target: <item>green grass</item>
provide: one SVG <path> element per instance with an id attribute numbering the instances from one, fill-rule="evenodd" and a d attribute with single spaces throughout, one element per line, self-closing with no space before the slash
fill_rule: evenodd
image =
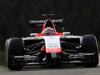
<path id="1" fill-rule="evenodd" d="M 98 48 L 100 54 L 100 40 L 98 43 Z"/>
<path id="2" fill-rule="evenodd" d="M 5 64 L 5 52 L 4 51 L 0 51 L 0 66 L 4 66 Z"/>

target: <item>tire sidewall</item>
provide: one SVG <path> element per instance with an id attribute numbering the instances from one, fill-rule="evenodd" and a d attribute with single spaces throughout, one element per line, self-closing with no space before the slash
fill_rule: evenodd
<path id="1" fill-rule="evenodd" d="M 24 45 L 23 44 L 23 40 L 20 38 L 9 38 L 11 39 L 7 39 L 5 47 L 6 52 L 5 50 L 6 54 L 6 65 L 7 65 L 9 69 L 14 70 L 18 70 L 22 68 L 22 66 L 20 65 L 11 66 L 12 64 L 12 55 L 16 56 L 19 55 L 23 55 L 24 51 L 23 47 Z"/>
<path id="2" fill-rule="evenodd" d="M 82 48 L 84 53 L 94 53 L 94 56 L 92 58 L 93 61 L 88 63 L 84 63 L 84 66 L 87 67 L 93 67 L 97 66 L 99 61 L 97 60 L 99 60 L 98 57 L 98 47 L 97 40 L 95 36 L 91 34 L 92 35 L 84 35 L 82 39 Z"/>

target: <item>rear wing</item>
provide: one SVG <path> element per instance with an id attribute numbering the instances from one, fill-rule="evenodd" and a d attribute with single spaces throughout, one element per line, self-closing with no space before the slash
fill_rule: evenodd
<path id="1" fill-rule="evenodd" d="M 31 28 L 43 27 L 44 23 L 48 20 L 36 20 L 33 19 L 29 20 L 30 29 Z M 54 23 L 55 27 L 63 27 L 63 18 L 59 19 L 53 19 L 49 21 L 52 21 Z"/>

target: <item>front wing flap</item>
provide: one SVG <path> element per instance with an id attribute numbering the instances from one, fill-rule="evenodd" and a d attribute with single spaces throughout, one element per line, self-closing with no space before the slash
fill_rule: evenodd
<path id="1" fill-rule="evenodd" d="M 48 62 L 44 61 L 41 62 L 39 58 L 37 56 L 25 55 L 23 56 L 12 56 L 12 64 L 14 65 L 18 64 L 16 65 L 41 65 L 48 64 Z M 62 64 L 69 64 L 80 63 L 84 63 L 92 61 L 93 60 L 88 60 L 90 56 L 93 56 L 95 54 L 93 53 L 79 53 L 77 54 L 71 54 L 68 56 L 68 60 L 64 61 L 61 61 Z"/>

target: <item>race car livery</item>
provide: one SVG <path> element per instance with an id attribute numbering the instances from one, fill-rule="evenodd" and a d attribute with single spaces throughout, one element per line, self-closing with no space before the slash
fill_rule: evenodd
<path id="1" fill-rule="evenodd" d="M 29 20 L 29 24 L 30 28 L 43 27 L 41 33 L 36 33 L 30 32 L 30 36 L 29 37 L 15 38 L 11 38 L 7 39 L 5 44 L 6 60 L 7 67 L 11 70 L 20 70 L 24 67 L 22 66 L 37 65 L 46 66 L 50 65 L 54 67 L 59 67 L 63 65 L 64 64 L 73 64 L 77 66 L 94 67 L 96 67 L 97 66 L 99 61 L 98 60 L 98 46 L 96 37 L 92 34 L 89 34 L 81 36 L 74 35 L 70 35 L 70 32 L 65 32 L 59 33 L 57 32 L 55 27 L 63 27 L 62 22 L 63 24 L 63 18 L 59 19 L 49 19 L 55 14 L 44 14 L 43 17 L 47 17 L 47 20 Z"/>

